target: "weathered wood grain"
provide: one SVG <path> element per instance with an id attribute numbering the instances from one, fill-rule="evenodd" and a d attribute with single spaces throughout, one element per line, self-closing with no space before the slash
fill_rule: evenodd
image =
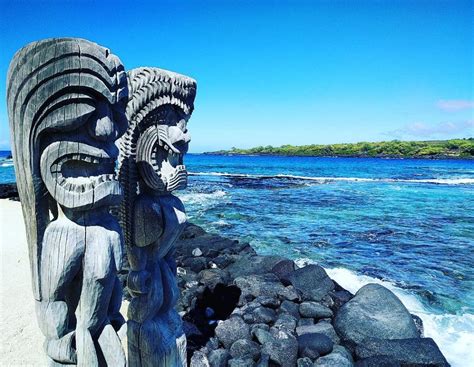
<path id="1" fill-rule="evenodd" d="M 170 193 L 175 190 L 185 188 L 187 183 L 187 174 L 183 161 L 190 139 L 187 129 L 187 122 L 192 112 L 197 83 L 192 79 L 178 74 L 155 68 L 139 68 L 128 72 L 130 96 L 126 111 L 130 126 L 120 142 L 119 177 L 125 192 L 121 208 L 121 223 L 124 231 L 126 247 L 131 270 L 128 277 L 128 287 L 132 297 L 128 313 L 128 351 L 129 365 L 133 367 L 156 366 L 186 366 L 186 339 L 183 333 L 181 319 L 174 309 L 179 295 L 177 287 L 173 245 L 187 222 L 184 207 L 179 199 Z"/>
<path id="2" fill-rule="evenodd" d="M 39 325 L 46 338 L 45 349 L 51 365 L 106 366 L 126 366 L 125 355 L 116 332 L 125 319 L 118 312 L 121 301 L 121 288 L 116 276 L 122 262 L 122 235 L 118 222 L 109 212 L 109 205 L 118 203 L 121 198 L 120 185 L 114 177 L 114 166 L 118 152 L 114 142 L 126 129 L 125 105 L 128 98 L 128 88 L 126 74 L 120 60 L 107 49 L 84 39 L 62 38 L 33 42 L 17 52 L 11 62 L 7 78 L 7 101 L 17 182 L 26 228 L 38 320 Z"/>

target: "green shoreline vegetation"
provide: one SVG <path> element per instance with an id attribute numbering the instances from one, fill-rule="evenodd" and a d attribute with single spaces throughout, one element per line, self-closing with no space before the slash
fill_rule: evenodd
<path id="1" fill-rule="evenodd" d="M 241 149 L 233 147 L 229 150 L 223 150 L 204 153 L 208 154 L 233 155 L 272 155 L 295 156 L 336 157 L 358 157 L 423 158 L 453 158 L 474 159 L 474 138 L 472 138 L 444 140 L 422 141 L 398 141 L 398 140 L 378 142 L 367 142 L 340 144 L 320 145 L 305 145 L 299 146 L 287 145 L 283 145 L 279 147 L 267 146 L 261 146 L 248 149 Z"/>

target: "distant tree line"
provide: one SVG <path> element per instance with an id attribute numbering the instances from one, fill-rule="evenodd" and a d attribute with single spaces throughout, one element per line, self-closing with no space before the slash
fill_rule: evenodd
<path id="1" fill-rule="evenodd" d="M 444 158 L 474 158 L 474 138 L 467 138 L 465 139 L 455 139 L 440 141 L 401 141 L 397 140 L 381 142 L 364 142 L 349 144 L 311 145 L 296 146 L 290 145 L 283 145 L 279 147 L 267 146 L 260 146 L 248 149 L 241 149 L 233 147 L 229 150 L 224 150 L 210 153 L 212 154 L 230 154 L 253 155 L 274 155 L 297 156 L 330 156 L 353 157 L 409 157 Z"/>

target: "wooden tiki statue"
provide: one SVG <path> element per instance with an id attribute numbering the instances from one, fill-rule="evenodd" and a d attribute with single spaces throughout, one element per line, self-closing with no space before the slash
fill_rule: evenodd
<path id="1" fill-rule="evenodd" d="M 45 348 L 50 365 L 107 366 L 122 366 L 126 364 L 124 352 L 116 332 L 125 321 L 119 312 L 121 303 L 121 287 L 117 277 L 122 261 L 122 243 L 120 225 L 109 213 L 109 206 L 121 201 L 121 189 L 113 173 L 118 152 L 114 143 L 127 129 L 125 110 L 128 97 L 127 77 L 120 60 L 107 49 L 84 39 L 60 38 L 34 42 L 17 51 L 10 65 L 7 80 L 8 109 L 17 182 L 26 228 L 38 322 L 45 337 Z"/>
<path id="2" fill-rule="evenodd" d="M 187 129 L 187 122 L 191 115 L 196 91 L 196 82 L 188 77 L 156 68 L 139 68 L 128 72 L 130 97 L 127 109 L 129 128 L 121 140 L 119 178 L 125 191 L 121 209 L 121 217 L 130 269 L 127 285 L 132 297 L 128 313 L 128 354 L 130 366 L 186 366 L 186 340 L 182 330 L 182 322 L 174 307 L 177 301 L 178 293 L 173 245 L 182 231 L 186 221 L 183 203 L 171 192 L 187 187 L 187 174 L 183 161 L 190 139 Z"/>

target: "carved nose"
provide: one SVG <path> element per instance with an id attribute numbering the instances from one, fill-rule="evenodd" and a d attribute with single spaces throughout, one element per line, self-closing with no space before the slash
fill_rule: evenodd
<path id="1" fill-rule="evenodd" d="M 183 139 L 185 143 L 189 143 L 191 140 L 191 134 L 189 133 L 185 133 L 183 137 Z"/>
<path id="2" fill-rule="evenodd" d="M 112 111 L 109 105 L 105 103 L 98 105 L 95 116 L 90 122 L 89 127 L 89 132 L 93 138 L 103 141 L 111 140 L 111 139 L 115 140 L 117 133 L 114 122 L 113 117 Z"/>
<path id="3" fill-rule="evenodd" d="M 169 128 L 168 136 L 172 144 L 189 143 L 190 139 L 191 141 L 191 137 L 188 132 L 184 133 L 179 127 L 173 126 Z"/>

